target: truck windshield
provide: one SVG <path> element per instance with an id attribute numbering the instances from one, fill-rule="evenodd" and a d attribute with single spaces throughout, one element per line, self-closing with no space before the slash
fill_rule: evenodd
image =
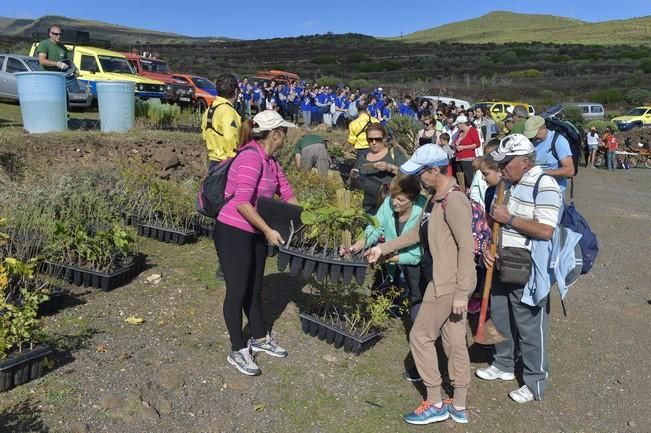
<path id="1" fill-rule="evenodd" d="M 632 116 L 640 116 L 645 114 L 647 110 L 648 109 L 638 108 L 634 108 L 636 109 L 632 109 L 627 115 Z"/>
<path id="2" fill-rule="evenodd" d="M 107 56 L 98 56 L 104 72 L 110 72 L 132 74 L 134 73 L 126 58 Z"/>
<path id="3" fill-rule="evenodd" d="M 204 78 L 200 77 L 192 77 L 192 80 L 197 87 L 201 89 L 208 89 L 212 90 L 216 89 L 216 88 L 215 84 L 208 80 Z"/>
<path id="4" fill-rule="evenodd" d="M 147 72 L 160 73 L 165 74 L 169 74 L 169 71 L 167 63 L 163 61 L 159 61 L 146 59 L 141 59 L 140 61 L 143 70 Z"/>

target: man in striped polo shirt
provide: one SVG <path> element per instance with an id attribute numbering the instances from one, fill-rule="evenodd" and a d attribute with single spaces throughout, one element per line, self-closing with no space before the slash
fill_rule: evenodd
<path id="1" fill-rule="evenodd" d="M 491 317 L 497 329 L 507 340 L 494 345 L 494 359 L 491 366 L 477 370 L 475 375 L 486 380 L 513 380 L 517 337 L 523 365 L 524 386 L 509 393 L 510 398 L 519 403 L 542 399 L 548 376 L 548 362 L 546 348 L 549 325 L 549 296 L 533 307 L 522 302 L 523 293 L 528 279 L 527 272 L 517 272 L 507 276 L 507 257 L 519 257 L 533 266 L 531 255 L 531 245 L 533 239 L 546 240 L 551 239 L 558 221 L 562 200 L 559 185 L 553 177 L 543 174 L 542 168 L 536 165 L 536 152 L 531 142 L 523 134 L 512 134 L 501 141 L 498 149 L 489 155 L 500 167 L 503 178 L 510 185 L 507 191 L 508 203 L 500 206 L 493 205 L 490 213 L 492 218 L 501 224 L 501 243 L 496 257 L 491 257 L 489 252 L 485 253 L 484 260 L 487 266 L 497 265 L 491 293 Z"/>

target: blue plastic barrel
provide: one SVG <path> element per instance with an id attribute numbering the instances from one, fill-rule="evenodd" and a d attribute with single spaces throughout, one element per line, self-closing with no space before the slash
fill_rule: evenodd
<path id="1" fill-rule="evenodd" d="M 16 72 L 17 88 L 24 129 L 31 133 L 41 133 L 61 131 L 67 130 L 67 108 L 66 81 L 64 73 L 43 71 Z"/>
<path id="2" fill-rule="evenodd" d="M 135 111 L 135 96 L 134 83 L 127 81 L 99 81 L 96 86 L 97 90 L 100 124 L 102 132 L 125 132 L 134 127 Z"/>

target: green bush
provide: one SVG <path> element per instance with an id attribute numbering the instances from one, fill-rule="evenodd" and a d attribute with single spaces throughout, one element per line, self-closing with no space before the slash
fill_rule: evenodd
<path id="1" fill-rule="evenodd" d="M 414 140 L 417 133 L 421 126 L 413 117 L 398 115 L 393 115 L 387 124 L 387 130 L 393 135 L 393 144 L 402 150 L 405 155 L 411 155 L 415 151 Z"/>
<path id="2" fill-rule="evenodd" d="M 640 69 L 644 72 L 647 73 L 651 73 L 651 57 L 647 57 L 647 58 L 642 59 L 639 64 Z"/>
<path id="3" fill-rule="evenodd" d="M 326 75 L 321 77 L 317 79 L 317 84 L 320 86 L 328 86 L 331 88 L 335 88 L 338 84 L 342 82 L 342 80 L 336 77 L 330 75 Z"/>
<path id="4" fill-rule="evenodd" d="M 313 63 L 315 63 L 321 65 L 332 64 L 336 64 L 337 60 L 336 56 L 332 55 L 323 55 L 313 59 Z"/>
<path id="5" fill-rule="evenodd" d="M 613 129 L 614 131 L 618 131 L 616 126 L 613 122 L 604 120 L 594 120 L 589 122 L 585 125 L 585 128 L 589 130 L 590 128 L 595 127 L 597 131 L 599 134 L 603 134 L 606 130 L 609 127 Z"/>
<path id="6" fill-rule="evenodd" d="M 179 121 L 181 114 L 181 108 L 175 104 L 164 104 L 158 99 L 151 99 L 146 101 L 136 100 L 135 117 L 142 119 L 152 127 L 170 127 Z"/>
<path id="7" fill-rule="evenodd" d="M 624 100 L 624 96 L 621 90 L 614 89 L 607 89 L 590 93 L 587 98 L 603 104 L 613 104 L 625 101 Z"/>
<path id="8" fill-rule="evenodd" d="M 629 90 L 626 94 L 626 101 L 633 105 L 643 105 L 650 101 L 651 101 L 651 91 L 646 89 L 636 88 Z"/>
<path id="9" fill-rule="evenodd" d="M 509 72 L 507 75 L 512 78 L 539 78 L 544 76 L 544 73 L 542 71 L 535 69 L 528 69 L 524 70 L 521 70 Z"/>
<path id="10" fill-rule="evenodd" d="M 564 108 L 562 113 L 564 120 L 568 121 L 572 123 L 577 126 L 583 124 L 584 121 L 581 108 L 575 105 L 571 105 Z"/>
<path id="11" fill-rule="evenodd" d="M 368 90 L 373 88 L 373 87 L 372 83 L 367 80 L 362 78 L 358 78 L 351 81 L 350 80 L 349 86 L 353 89 L 359 88 L 360 89 L 364 89 Z"/>

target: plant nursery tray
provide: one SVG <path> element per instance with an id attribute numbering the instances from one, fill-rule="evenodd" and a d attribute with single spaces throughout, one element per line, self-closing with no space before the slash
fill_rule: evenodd
<path id="1" fill-rule="evenodd" d="M 299 206 L 283 202 L 283 201 L 262 197 L 257 200 L 257 210 L 260 215 L 271 228 L 279 232 L 286 242 L 290 235 L 292 221 L 296 231 L 301 225 L 301 215 L 303 208 Z"/>
<path id="2" fill-rule="evenodd" d="M 45 371 L 45 358 L 52 353 L 52 349 L 46 345 L 40 345 L 30 349 L 10 356 L 0 362 L 0 392 L 6 391 L 14 387 L 43 376 Z"/>
<path id="3" fill-rule="evenodd" d="M 139 216 L 125 211 L 120 211 L 120 214 L 122 219 L 126 225 L 134 227 L 138 227 L 140 220 Z"/>
<path id="4" fill-rule="evenodd" d="M 310 255 L 296 248 L 280 246 L 278 253 L 278 270 L 282 272 L 289 266 L 289 274 L 296 275 L 302 272 L 303 276 L 306 278 L 313 274 L 317 280 L 323 282 L 327 278 L 334 283 L 342 281 L 346 284 L 350 283 L 354 277 L 358 284 L 363 284 L 365 279 L 368 266 L 368 262 L 362 259 L 345 260 L 334 258 L 325 257 L 321 255 Z"/>
<path id="5" fill-rule="evenodd" d="M 180 245 L 192 242 L 196 240 L 196 232 L 193 230 L 181 231 L 159 227 L 154 225 L 144 224 L 138 224 L 138 235 L 146 237 L 156 239 L 163 242 L 174 243 Z"/>
<path id="6" fill-rule="evenodd" d="M 199 223 L 194 225 L 194 230 L 197 236 L 201 236 L 206 237 L 210 239 L 213 239 L 215 227 L 213 223 L 205 224 L 207 223 Z"/>
<path id="7" fill-rule="evenodd" d="M 50 288 L 48 295 L 49 295 L 49 299 L 39 304 L 38 313 L 39 316 L 43 316 L 50 315 L 55 313 L 61 308 L 63 301 L 68 294 L 68 291 L 59 287 L 53 286 L 49 286 Z"/>
<path id="8" fill-rule="evenodd" d="M 331 344 L 338 349 L 343 347 L 346 353 L 352 353 L 359 355 L 368 350 L 379 340 L 381 333 L 376 331 L 370 333 L 366 336 L 362 338 L 358 337 L 329 324 L 324 323 L 319 319 L 309 314 L 300 313 L 299 315 L 303 332 Z"/>
<path id="9" fill-rule="evenodd" d="M 140 254 L 133 257 L 133 261 L 119 270 L 109 273 L 90 270 L 70 265 L 49 262 L 45 262 L 42 271 L 48 274 L 59 277 L 68 282 L 77 286 L 92 287 L 100 289 L 104 291 L 110 291 L 125 284 L 137 275 L 143 270 L 145 262 L 145 256 Z"/>

